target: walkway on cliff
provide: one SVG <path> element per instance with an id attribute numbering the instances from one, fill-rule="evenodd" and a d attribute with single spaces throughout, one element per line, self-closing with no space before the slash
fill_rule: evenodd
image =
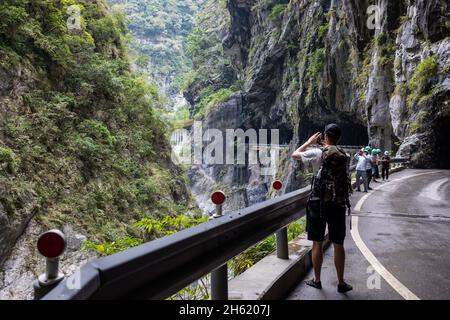
<path id="1" fill-rule="evenodd" d="M 356 193 L 352 200 L 354 209 L 353 230 L 347 230 L 347 238 L 345 244 L 347 253 L 346 270 L 346 279 L 355 289 L 347 294 L 341 294 L 336 291 L 337 282 L 333 259 L 333 248 L 329 247 L 325 252 L 322 274 L 323 289 L 319 290 L 306 286 L 303 282 L 290 293 L 288 300 L 392 299 L 449 299 L 450 292 L 450 171 L 440 170 L 405 170 L 392 176 L 390 182 L 372 184 L 375 190 L 368 194 Z M 304 278 L 309 279 L 314 277 L 312 269 Z"/>

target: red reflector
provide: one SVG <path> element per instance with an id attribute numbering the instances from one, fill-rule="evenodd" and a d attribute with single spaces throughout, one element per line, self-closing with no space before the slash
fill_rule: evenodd
<path id="1" fill-rule="evenodd" d="M 225 201 L 225 194 L 221 191 L 217 191 L 212 194 L 211 199 L 212 202 L 217 205 L 223 204 Z"/>
<path id="2" fill-rule="evenodd" d="M 281 190 L 283 186 L 283 183 L 279 180 L 277 180 L 273 182 L 272 187 L 276 190 Z"/>
<path id="3" fill-rule="evenodd" d="M 66 242 L 63 234 L 59 231 L 48 231 L 39 237 L 37 245 L 39 253 L 45 257 L 50 258 L 55 258 L 61 255 L 64 251 L 66 246 Z"/>

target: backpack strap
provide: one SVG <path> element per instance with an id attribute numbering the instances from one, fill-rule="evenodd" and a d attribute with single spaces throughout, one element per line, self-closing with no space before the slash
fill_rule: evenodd
<path id="1" fill-rule="evenodd" d="M 348 207 L 348 215 L 351 216 L 351 206 L 349 198 L 349 194 L 346 199 L 345 198 L 347 209 Z M 343 155 L 347 158 L 349 158 L 349 157 L 346 151 L 340 147 L 336 146 L 336 149 Z M 351 180 L 349 180 L 348 184 L 350 185 L 348 187 L 350 191 L 351 189 Z M 349 174 L 348 170 L 347 169 L 347 174 Z M 351 228 L 351 223 L 350 225 L 350 230 Z"/>

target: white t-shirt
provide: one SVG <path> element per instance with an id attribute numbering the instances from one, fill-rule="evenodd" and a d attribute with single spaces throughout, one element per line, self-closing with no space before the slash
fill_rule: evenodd
<path id="1" fill-rule="evenodd" d="M 358 162 L 357 165 L 356 170 L 359 171 L 366 171 L 367 169 L 367 165 L 368 161 L 370 164 L 369 158 L 365 155 L 361 155 L 356 154 L 355 156 L 355 160 L 356 158 Z"/>
<path id="2" fill-rule="evenodd" d="M 302 160 L 305 166 L 307 166 L 311 163 L 313 168 L 314 173 L 317 173 L 322 163 L 322 150 L 318 148 L 314 148 L 300 153 L 301 155 Z"/>
<path id="3" fill-rule="evenodd" d="M 367 158 L 369 159 L 366 163 L 366 170 L 371 170 L 372 168 L 372 164 L 371 160 L 372 162 L 374 158 L 373 157 L 375 156 L 371 155 L 368 155 Z"/>

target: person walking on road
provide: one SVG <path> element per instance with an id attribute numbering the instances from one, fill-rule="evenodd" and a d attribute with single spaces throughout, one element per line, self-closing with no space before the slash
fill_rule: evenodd
<path id="1" fill-rule="evenodd" d="M 375 180 L 380 178 L 379 169 L 379 154 L 381 154 L 381 150 L 379 149 L 374 149 L 372 153 L 372 164 L 373 168 L 372 172 L 373 180 L 375 183 L 379 183 L 377 182 L 379 181 Z"/>
<path id="2" fill-rule="evenodd" d="M 381 159 L 382 173 L 382 177 L 383 181 L 387 181 L 389 180 L 390 166 L 391 160 L 389 151 L 385 151 L 384 155 Z"/>
<path id="3" fill-rule="evenodd" d="M 369 161 L 366 162 L 366 169 L 368 190 L 373 190 L 370 186 L 371 180 L 372 182 L 373 163 L 372 152 L 372 148 L 369 146 L 368 145 L 365 149 L 365 153 L 367 156 L 369 160 Z"/>
<path id="4" fill-rule="evenodd" d="M 370 162 L 370 158 L 365 154 L 364 149 L 361 149 L 355 156 L 355 158 L 358 162 L 356 168 L 356 188 L 358 192 L 361 192 L 360 183 L 361 185 L 361 179 L 363 179 L 364 191 L 364 192 L 368 193 L 368 179 L 366 169 L 368 160 Z"/>
<path id="5" fill-rule="evenodd" d="M 308 240 L 313 241 L 312 258 L 315 278 L 306 282 L 307 285 L 322 290 L 321 277 L 321 271 L 323 260 L 323 244 L 326 226 L 328 225 L 329 237 L 334 247 L 334 256 L 338 282 L 337 292 L 344 293 L 353 289 L 351 285 L 347 284 L 344 279 L 345 256 L 344 241 L 346 234 L 346 208 L 350 208 L 349 196 L 352 190 L 348 170 L 348 162 L 349 158 L 345 152 L 336 146 L 341 136 L 341 129 L 335 124 L 330 124 L 325 127 L 325 133 L 317 133 L 292 154 L 292 159 L 302 161 L 306 165 L 313 164 L 314 174 L 310 196 L 307 206 L 307 224 Z M 322 145 L 321 148 L 307 149 L 311 146 L 317 144 Z"/>

